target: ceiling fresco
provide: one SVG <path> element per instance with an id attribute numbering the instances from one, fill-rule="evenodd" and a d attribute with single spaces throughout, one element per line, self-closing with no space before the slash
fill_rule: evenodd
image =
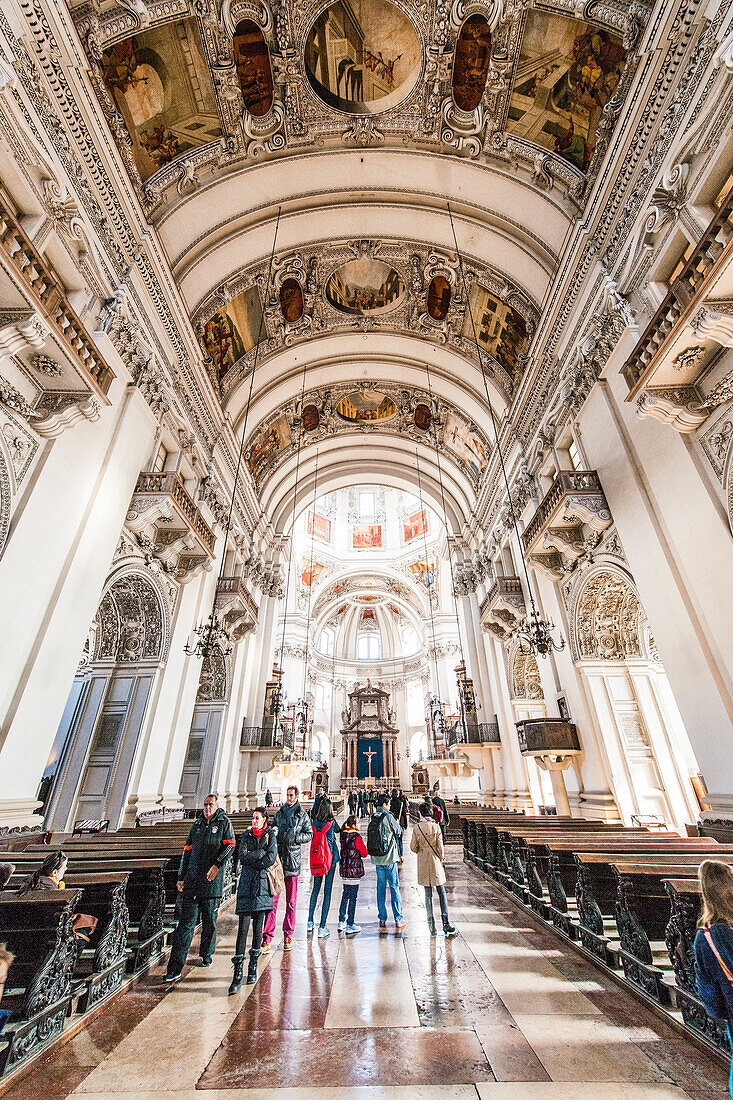
<path id="1" fill-rule="evenodd" d="M 74 12 L 78 28 L 99 76 L 100 100 L 149 214 L 180 193 L 181 185 L 194 187 L 235 166 L 328 144 L 414 145 L 506 165 L 525 164 L 534 178 L 546 178 L 579 204 L 596 172 L 634 71 L 639 31 L 650 14 L 645 4 L 628 0 L 585 6 L 586 23 L 569 17 L 561 0 L 550 0 L 539 9 L 526 0 L 476 0 L 472 3 L 411 0 L 351 0 L 324 5 L 308 0 L 268 4 L 263 0 L 226 0 L 220 7 L 211 0 L 179 0 L 175 19 L 170 5 L 150 6 L 144 30 L 131 5 L 111 5 L 102 13 L 81 2 Z"/>

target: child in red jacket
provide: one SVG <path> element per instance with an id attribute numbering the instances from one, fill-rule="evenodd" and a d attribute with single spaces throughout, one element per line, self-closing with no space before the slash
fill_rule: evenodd
<path id="1" fill-rule="evenodd" d="M 359 833 L 355 815 L 351 814 L 347 819 L 341 833 L 341 849 L 340 870 L 343 886 L 339 912 L 338 931 L 343 931 L 348 935 L 358 934 L 362 929 L 354 923 L 356 904 L 360 881 L 364 874 L 363 858 L 367 856 L 367 848 Z"/>

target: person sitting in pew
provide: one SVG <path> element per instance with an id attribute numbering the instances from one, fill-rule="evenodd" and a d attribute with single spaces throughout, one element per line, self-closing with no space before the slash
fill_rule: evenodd
<path id="1" fill-rule="evenodd" d="M 699 866 L 698 875 L 702 897 L 702 911 L 694 944 L 698 993 L 709 1015 L 727 1023 L 729 1040 L 733 1049 L 733 868 L 727 864 L 713 860 L 706 860 Z M 733 1098 L 733 1066 L 732 1062 L 729 1083 L 730 1094 Z"/>
<path id="2" fill-rule="evenodd" d="M 9 968 L 14 960 L 14 956 L 7 948 L 5 943 L 0 943 L 0 1002 L 2 998 Z M 0 1007 L 0 1034 L 5 1024 L 12 1014 L 10 1010 L 5 1010 Z"/>
<path id="3" fill-rule="evenodd" d="M 61 850 L 52 853 L 45 859 L 40 868 L 31 875 L 21 887 L 17 895 L 21 897 L 35 890 L 46 890 L 65 889 L 65 884 L 63 880 L 68 864 L 68 856 Z M 73 929 L 77 945 L 80 949 L 87 946 L 98 922 L 97 918 L 89 914 L 77 913 L 73 916 Z"/>
<path id="4" fill-rule="evenodd" d="M 9 862 L 0 863 L 0 890 L 5 889 L 15 870 L 15 865 Z"/>

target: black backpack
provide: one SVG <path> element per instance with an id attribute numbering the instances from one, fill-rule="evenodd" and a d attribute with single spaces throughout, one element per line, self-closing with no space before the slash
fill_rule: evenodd
<path id="1" fill-rule="evenodd" d="M 376 814 L 370 819 L 367 830 L 367 850 L 370 855 L 379 857 L 384 856 L 388 853 L 390 845 L 390 834 L 391 830 L 385 814 Z"/>

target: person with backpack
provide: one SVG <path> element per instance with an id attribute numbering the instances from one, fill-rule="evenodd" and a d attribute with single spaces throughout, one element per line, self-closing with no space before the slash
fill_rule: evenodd
<path id="1" fill-rule="evenodd" d="M 307 928 L 310 933 L 314 930 L 314 919 L 319 893 L 323 885 L 323 896 L 318 938 L 325 938 L 330 934 L 326 926 L 336 866 L 340 859 L 336 835 L 340 830 L 335 820 L 330 799 L 324 796 L 319 803 L 318 816 L 312 820 L 313 834 L 310 851 L 310 865 L 312 880 Z"/>
<path id="2" fill-rule="evenodd" d="M 386 793 L 377 796 L 375 812 L 370 819 L 367 832 L 367 849 L 376 868 L 377 880 L 377 899 L 380 934 L 387 931 L 386 891 L 389 886 L 391 906 L 397 932 L 401 934 L 406 924 L 403 915 L 397 864 L 399 857 L 397 838 L 401 837 L 402 831 L 398 823 L 387 808 L 389 797 Z"/>
<path id="3" fill-rule="evenodd" d="M 433 807 L 439 809 L 442 816 L 439 821 L 443 842 L 445 845 L 446 837 L 446 832 L 450 819 L 448 809 L 444 800 L 440 795 L 437 781 L 433 788 L 432 795 L 432 801 Z"/>
<path id="4" fill-rule="evenodd" d="M 410 846 L 412 851 L 418 855 L 417 879 L 420 886 L 424 887 L 426 908 L 429 928 L 431 935 L 436 935 L 436 929 L 433 908 L 433 888 L 436 889 L 440 906 L 443 928 L 446 937 L 454 936 L 456 932 L 449 919 L 445 889 L 446 877 L 444 866 L 444 849 L 442 836 L 439 824 L 432 820 L 430 808 L 424 803 L 419 807 L 420 819 L 414 827 Z"/>
<path id="5" fill-rule="evenodd" d="M 730 1043 L 733 1050 L 733 867 L 715 860 L 704 860 L 699 867 L 698 876 L 702 898 L 702 911 L 694 943 L 696 969 L 697 991 L 709 1016 L 726 1024 Z M 729 1081 L 729 1091 L 733 1098 L 733 1066 L 732 1062 Z"/>
<path id="6" fill-rule="evenodd" d="M 357 819 L 353 813 L 347 819 L 341 833 L 341 846 L 339 868 L 343 886 L 339 912 L 338 931 L 343 931 L 348 935 L 355 935 L 361 932 L 361 928 L 355 924 L 355 911 L 360 881 L 365 872 L 363 858 L 368 855 L 368 851 L 358 830 Z"/>
<path id="7" fill-rule="evenodd" d="M 237 851 L 237 859 L 241 868 L 236 895 L 236 911 L 239 921 L 235 950 L 232 960 L 234 967 L 233 977 L 229 990 L 230 995 L 236 994 L 241 987 L 243 975 L 243 964 L 250 923 L 252 927 L 252 942 L 249 954 L 249 965 L 246 980 L 247 984 L 253 984 L 257 978 L 258 959 L 261 953 L 262 937 L 266 919 L 273 907 L 273 894 L 267 870 L 274 867 L 278 858 L 277 839 L 277 829 L 268 824 L 265 806 L 259 806 L 253 811 L 251 827 L 240 836 Z"/>

